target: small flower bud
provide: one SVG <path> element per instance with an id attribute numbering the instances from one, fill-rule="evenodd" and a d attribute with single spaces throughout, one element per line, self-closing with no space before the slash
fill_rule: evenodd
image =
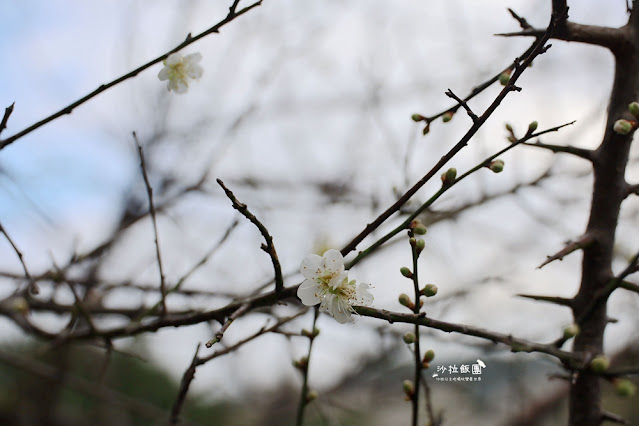
<path id="1" fill-rule="evenodd" d="M 413 276 L 413 274 L 408 267 L 402 267 L 400 268 L 400 272 L 404 277 L 408 278 L 412 278 Z"/>
<path id="2" fill-rule="evenodd" d="M 293 364 L 297 369 L 302 370 L 302 371 L 306 369 L 308 365 L 308 357 L 304 356 L 298 360 L 294 360 Z"/>
<path id="3" fill-rule="evenodd" d="M 569 339 L 579 334 L 580 330 L 579 326 L 576 324 L 572 324 L 566 327 L 565 327 L 563 331 L 563 335 L 564 339 Z"/>
<path id="4" fill-rule="evenodd" d="M 454 182 L 456 177 L 457 171 L 455 168 L 450 168 L 440 176 L 443 184 L 445 185 L 449 185 L 453 183 Z"/>
<path id="5" fill-rule="evenodd" d="M 420 252 L 425 248 L 425 242 L 423 239 L 419 239 L 418 241 L 417 239 L 416 248 L 419 253 Z"/>
<path id="6" fill-rule="evenodd" d="M 430 363 L 426 361 L 422 361 L 422 369 L 428 369 L 430 367 Z"/>
<path id="7" fill-rule="evenodd" d="M 419 114 L 413 114 L 411 117 L 412 120 L 416 122 L 424 121 L 425 119 L 425 117 Z"/>
<path id="8" fill-rule="evenodd" d="M 610 363 L 607 357 L 603 355 L 599 355 L 594 358 L 593 359 L 590 364 L 590 369 L 593 371 L 597 373 L 602 373 L 606 371 L 609 367 Z"/>
<path id="9" fill-rule="evenodd" d="M 618 379 L 614 381 L 615 390 L 618 395 L 624 397 L 630 397 L 634 395 L 636 391 L 636 387 L 633 382 L 628 379 Z"/>
<path id="10" fill-rule="evenodd" d="M 403 340 L 406 344 L 410 344 L 414 343 L 416 339 L 416 335 L 412 332 L 406 332 L 403 336 Z"/>
<path id="11" fill-rule="evenodd" d="M 403 293 L 399 296 L 398 300 L 400 304 L 407 307 L 412 309 L 413 306 L 414 308 L 414 305 L 408 295 L 404 293 Z"/>
<path id="12" fill-rule="evenodd" d="M 508 141 L 512 143 L 518 142 L 517 141 L 518 139 L 513 135 L 509 135 L 507 138 Z"/>
<path id="13" fill-rule="evenodd" d="M 633 102 L 629 104 L 629 110 L 632 115 L 639 119 L 639 103 L 637 102 Z"/>
<path id="14" fill-rule="evenodd" d="M 307 403 L 312 401 L 318 398 L 319 395 L 317 391 L 315 390 L 309 390 L 306 396 L 306 401 Z"/>
<path id="15" fill-rule="evenodd" d="M 430 129 L 430 124 L 427 124 L 422 131 L 422 134 L 425 135 L 429 133 Z"/>
<path id="16" fill-rule="evenodd" d="M 495 173 L 499 173 L 503 171 L 504 165 L 504 161 L 500 159 L 499 159 L 492 161 L 488 166 L 489 169 Z"/>
<path id="17" fill-rule="evenodd" d="M 402 384 L 403 389 L 407 396 L 413 397 L 412 396 L 414 393 L 414 385 L 412 381 L 410 380 L 404 380 Z"/>
<path id="18" fill-rule="evenodd" d="M 432 284 L 427 284 L 421 291 L 422 294 L 427 297 L 431 297 L 436 295 L 438 291 L 438 287 L 436 285 Z"/>
<path id="19" fill-rule="evenodd" d="M 450 111 L 448 111 L 442 115 L 442 121 L 445 123 L 451 121 L 454 115 L 454 113 Z"/>
<path id="20" fill-rule="evenodd" d="M 626 135 L 628 134 L 632 131 L 633 127 L 632 123 L 626 120 L 620 119 L 622 120 L 618 120 L 614 123 L 613 130 L 617 133 L 622 135 Z"/>
<path id="21" fill-rule="evenodd" d="M 433 350 L 427 350 L 423 358 L 424 363 L 425 362 L 429 362 L 433 360 L 435 356 L 435 354 Z"/>
<path id="22" fill-rule="evenodd" d="M 305 337 L 311 338 L 314 337 L 314 334 L 311 332 L 305 329 L 304 328 L 301 332 L 301 335 Z"/>
<path id="23" fill-rule="evenodd" d="M 11 307 L 14 311 L 23 315 L 27 314 L 29 310 L 29 305 L 26 299 L 22 297 L 15 297 L 11 302 Z"/>
<path id="24" fill-rule="evenodd" d="M 499 81 L 502 86 L 506 86 L 510 79 L 511 71 L 510 69 L 503 72 L 499 75 Z"/>
<path id="25" fill-rule="evenodd" d="M 417 241 L 414 237 L 410 237 L 412 238 L 409 238 L 409 242 L 412 247 L 415 247 L 417 242 Z"/>
<path id="26" fill-rule="evenodd" d="M 507 123 L 506 123 L 505 127 L 508 132 L 513 133 L 513 128 L 511 124 Z"/>
<path id="27" fill-rule="evenodd" d="M 536 121 L 534 121 L 529 124 L 528 131 L 527 133 L 530 134 L 534 132 L 538 127 L 538 122 Z"/>
<path id="28" fill-rule="evenodd" d="M 427 229 L 422 223 L 419 224 L 413 228 L 414 233 L 418 235 L 424 235 L 427 233 Z"/>

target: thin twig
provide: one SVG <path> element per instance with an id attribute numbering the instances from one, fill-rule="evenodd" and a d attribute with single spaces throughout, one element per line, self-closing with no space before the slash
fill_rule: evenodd
<path id="1" fill-rule="evenodd" d="M 0 123 L 0 135 L 5 128 L 6 130 L 8 120 L 14 108 L 15 102 L 8 106 L 5 110 L 4 115 Z"/>
<path id="2" fill-rule="evenodd" d="M 207 342 L 205 345 L 208 348 L 221 341 L 226 331 L 231 324 L 248 310 L 251 304 L 246 303 L 238 308 L 235 312 L 232 313 L 219 330 L 215 333 L 215 337 Z"/>
<path id="3" fill-rule="evenodd" d="M 453 99 L 466 110 L 467 113 L 474 123 L 479 119 L 477 115 L 471 110 L 466 101 L 461 99 L 456 95 L 453 93 L 451 89 L 448 89 L 445 93 L 447 96 Z"/>
<path id="4" fill-rule="evenodd" d="M 189 366 L 184 373 L 180 383 L 177 397 L 172 407 L 169 422 L 170 425 L 179 425 L 179 415 L 182 409 L 184 403 L 191 383 L 194 378 L 197 366 L 198 356 L 201 344 L 198 344 L 195 353 Z"/>
<path id="5" fill-rule="evenodd" d="M 275 288 L 276 293 L 282 292 L 283 286 L 283 280 L 280 262 L 272 238 L 267 229 L 248 209 L 247 205 L 239 202 L 232 192 L 224 184 L 222 180 L 217 179 L 217 183 L 221 186 L 227 196 L 232 202 L 232 206 L 258 228 L 259 231 L 265 239 L 266 243 L 261 245 L 261 249 L 270 255 L 274 270 Z"/>
<path id="6" fill-rule="evenodd" d="M 315 306 L 311 332 L 309 336 L 309 348 L 306 356 L 298 362 L 298 367 L 302 373 L 303 379 L 296 419 L 296 426 L 302 426 L 303 424 L 304 414 L 305 408 L 309 401 L 308 398 L 309 389 L 308 384 L 308 376 L 310 359 L 313 345 L 316 335 L 315 331 L 316 329 L 316 324 L 319 314 L 319 308 Z"/>
<path id="7" fill-rule="evenodd" d="M 25 129 L 6 139 L 0 141 L 0 150 L 4 148 L 18 139 L 46 124 L 66 114 L 70 114 L 74 109 L 101 93 L 126 80 L 136 76 L 141 72 L 164 60 L 170 55 L 207 36 L 213 33 L 218 33 L 223 26 L 256 7 L 261 5 L 262 1 L 260 0 L 238 11 L 233 8 L 225 18 L 210 28 L 195 36 L 186 38 L 183 42 L 171 50 L 124 75 L 106 84 L 100 86 L 92 92 L 55 113 L 39 121 Z M 236 6 L 239 1 L 235 1 L 232 5 Z"/>
<path id="8" fill-rule="evenodd" d="M 166 282 L 164 274 L 159 242 L 155 205 L 153 201 L 153 191 L 148 176 L 142 147 L 139 142 L 136 132 L 134 130 L 133 137 L 137 147 L 140 160 L 140 165 L 147 192 L 149 204 L 149 209 L 151 217 L 154 234 L 157 261 L 160 277 L 161 304 L 163 316 L 167 313 L 166 300 L 167 291 L 166 290 Z"/>
<path id="9" fill-rule="evenodd" d="M 592 235 L 586 234 L 581 236 L 577 239 L 566 244 L 566 246 L 555 254 L 551 256 L 547 256 L 547 260 L 542 263 L 537 269 L 541 269 L 546 265 L 556 260 L 563 260 L 563 257 L 569 254 L 578 250 L 583 249 L 590 246 L 595 242 L 595 238 Z"/>
<path id="10" fill-rule="evenodd" d="M 18 258 L 23 268 L 25 276 L 29 283 L 29 289 L 32 295 L 39 294 L 39 288 L 37 284 L 29 272 L 25 262 L 24 263 L 23 255 L 11 238 L 2 224 L 0 222 L 0 231 L 5 237 L 12 247 Z"/>

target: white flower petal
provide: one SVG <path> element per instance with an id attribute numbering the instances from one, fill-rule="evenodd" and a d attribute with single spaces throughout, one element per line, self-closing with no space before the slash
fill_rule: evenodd
<path id="1" fill-rule="evenodd" d="M 163 67 L 165 68 L 162 68 L 158 75 L 158 78 L 162 81 L 168 80 L 169 78 L 169 68 L 167 67 Z"/>
<path id="2" fill-rule="evenodd" d="M 333 272 L 340 272 L 344 270 L 344 260 L 342 254 L 338 251 L 334 249 L 330 249 L 323 254 L 325 270 L 326 269 Z"/>
<path id="3" fill-rule="evenodd" d="M 198 52 L 197 52 L 185 56 L 184 59 L 187 62 L 192 63 L 194 64 L 198 62 L 202 59 L 202 55 Z"/>
<path id="4" fill-rule="evenodd" d="M 333 275 L 328 284 L 329 287 L 334 290 L 342 286 L 348 285 L 348 271 L 343 271 L 339 273 L 334 275 Z"/>
<path id="5" fill-rule="evenodd" d="M 203 74 L 203 68 L 197 64 L 193 64 L 187 68 L 186 73 L 187 76 L 193 79 L 199 79 Z"/>
<path id="6" fill-rule="evenodd" d="M 179 64 L 183 59 L 182 55 L 178 52 L 176 52 L 166 57 L 168 58 L 164 61 L 165 65 L 170 66 L 175 66 Z"/>
<path id="7" fill-rule="evenodd" d="M 317 283 L 311 280 L 305 280 L 298 288 L 297 295 L 305 306 L 313 306 L 321 302 L 320 296 L 321 290 L 317 284 Z"/>
<path id="8" fill-rule="evenodd" d="M 336 295 L 332 294 L 333 297 L 329 300 L 328 305 L 328 312 L 340 323 L 353 322 L 351 315 L 351 308 L 346 301 Z"/>
<path id="9" fill-rule="evenodd" d="M 323 258 L 318 255 L 314 254 L 310 254 L 305 257 L 301 263 L 300 267 L 300 271 L 303 276 L 308 279 L 314 279 L 322 275 L 323 269 Z"/>
<path id="10" fill-rule="evenodd" d="M 356 292 L 357 296 L 357 302 L 362 305 L 366 306 L 370 305 L 373 301 L 375 297 L 367 290 L 370 288 L 370 284 L 364 283 L 360 283 L 357 288 Z"/>

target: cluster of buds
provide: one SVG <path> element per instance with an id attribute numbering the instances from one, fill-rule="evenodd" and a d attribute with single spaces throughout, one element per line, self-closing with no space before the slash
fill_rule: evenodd
<path id="1" fill-rule="evenodd" d="M 639 127 L 639 122 L 635 120 L 630 120 L 620 119 L 615 122 L 613 126 L 613 130 L 618 134 L 622 135 L 626 135 L 630 133 Z M 639 102 L 631 102 L 628 107 L 629 112 L 637 119 L 639 120 Z"/>
<path id="2" fill-rule="evenodd" d="M 426 124 L 422 132 L 423 136 L 429 133 L 430 127 L 430 120 L 422 115 L 416 113 L 411 116 L 411 119 L 416 122 L 420 122 L 424 121 Z"/>

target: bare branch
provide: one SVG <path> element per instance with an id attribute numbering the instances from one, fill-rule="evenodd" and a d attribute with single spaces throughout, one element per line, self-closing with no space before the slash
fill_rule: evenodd
<path id="1" fill-rule="evenodd" d="M 6 108 L 5 107 L 5 112 L 1 121 L 0 122 L 0 135 L 5 128 L 6 130 L 8 120 L 14 108 L 15 102 Z"/>
<path id="2" fill-rule="evenodd" d="M 0 222 L 0 231 L 5 237 L 12 247 L 18 258 L 23 268 L 25 276 L 29 283 L 29 289 L 32 294 L 39 294 L 39 288 L 37 284 L 34 280 L 29 272 L 25 262 L 24 263 L 23 255 L 16 245 L 10 237 L 7 232 L 3 225 Z"/>
<path id="3" fill-rule="evenodd" d="M 159 239 L 158 235 L 156 213 L 155 206 L 153 200 L 153 191 L 148 176 L 142 148 L 135 132 L 133 132 L 133 137 L 138 150 L 140 161 L 140 165 L 146 188 L 149 204 L 149 209 L 152 221 L 157 260 L 160 277 L 161 303 L 162 311 L 163 315 L 167 313 L 166 298 L 167 293 L 165 276 L 163 270 L 162 259 L 160 251 Z"/>
<path id="4" fill-rule="evenodd" d="M 220 179 L 217 179 L 217 183 L 221 186 L 227 196 L 232 202 L 233 207 L 256 226 L 266 241 L 266 245 L 262 244 L 261 246 L 262 250 L 269 254 L 274 268 L 275 288 L 276 293 L 282 291 L 284 285 L 283 281 L 281 268 L 277 253 L 274 246 L 272 237 L 265 226 L 249 211 L 246 205 L 238 201 L 232 192 L 224 184 Z"/>
<path id="5" fill-rule="evenodd" d="M 141 72 L 158 63 L 164 60 L 170 55 L 207 36 L 213 33 L 218 33 L 221 28 L 225 25 L 254 8 L 261 5 L 262 1 L 260 0 L 238 11 L 234 8 L 237 5 L 238 1 L 233 2 L 233 8 L 225 18 L 210 28 L 193 37 L 187 37 L 184 42 L 169 51 L 126 74 L 106 84 L 101 85 L 97 89 L 55 113 L 39 121 L 25 129 L 6 139 L 0 141 L 0 150 L 14 142 L 18 139 L 46 124 L 66 114 L 71 114 L 74 109 L 101 93 L 126 80 L 135 77 Z"/>
<path id="6" fill-rule="evenodd" d="M 592 245 L 595 241 L 594 236 L 587 234 L 581 236 L 577 239 L 573 241 L 568 242 L 564 248 L 555 254 L 547 257 L 547 260 L 542 263 L 538 268 L 539 269 L 543 268 L 546 265 L 556 260 L 563 260 L 563 257 L 577 250 L 583 249 Z"/>

